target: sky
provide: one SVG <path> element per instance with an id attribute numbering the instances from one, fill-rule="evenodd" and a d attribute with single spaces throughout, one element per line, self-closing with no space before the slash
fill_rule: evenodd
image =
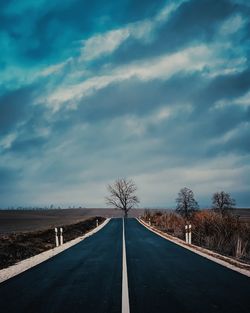
<path id="1" fill-rule="evenodd" d="M 137 184 L 141 207 L 174 207 L 178 191 L 185 186 L 192 189 L 200 207 L 210 206 L 212 193 L 223 190 L 231 194 L 239 207 L 250 207 L 250 199 L 250 2 L 242 0 L 178 0 L 174 1 L 150 0 L 85 1 L 81 0 L 11 0 L 0 1 L 0 207 L 48 205 L 52 204 L 65 206 L 105 207 L 108 185 L 121 176 L 131 179 Z"/>

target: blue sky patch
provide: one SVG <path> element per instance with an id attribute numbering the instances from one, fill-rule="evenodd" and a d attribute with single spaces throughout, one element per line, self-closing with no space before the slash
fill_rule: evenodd
<path id="1" fill-rule="evenodd" d="M 11 0 L 0 4 L 0 195 L 0 207 L 24 205 L 80 205 L 88 207 L 105 207 L 106 185 L 119 177 L 130 177 L 137 183 L 142 207 L 170 207 L 175 205 L 175 198 L 180 188 L 186 186 L 192 189 L 201 207 L 210 206 L 212 193 L 222 190 L 232 193 L 239 207 L 247 207 L 250 203 L 249 187 L 250 183 L 250 68 L 249 64 L 250 30 L 250 1 L 238 0 L 118 1 L 47 1 Z"/>

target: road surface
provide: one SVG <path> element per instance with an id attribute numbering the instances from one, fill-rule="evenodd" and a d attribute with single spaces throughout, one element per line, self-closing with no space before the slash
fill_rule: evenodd
<path id="1" fill-rule="evenodd" d="M 0 312 L 7 313 L 80 313 L 84 312 L 89 313 L 100 313 L 105 312 L 116 313 L 121 312 L 121 301 L 122 259 L 122 219 L 114 219 L 94 235 L 87 238 L 80 243 L 37 266 L 1 284 L 0 285 Z"/>
<path id="2" fill-rule="evenodd" d="M 130 313 L 189 313 L 219 313 L 241 313 L 250 312 L 250 282 L 249 278 L 208 260 L 162 238 L 148 230 L 134 219 L 127 219 L 125 223 L 125 231 L 127 266 L 127 272 Z M 99 232 L 53 258 L 20 275 L 0 284 L 0 311 L 6 313 L 20 313 L 24 312 L 47 313 L 72 313 L 76 312 L 99 313 L 122 313 L 122 272 L 123 231 L 121 219 L 113 219 Z"/>
<path id="3" fill-rule="evenodd" d="M 190 313 L 239 313 L 250 313 L 250 280 L 249 278 L 202 257 L 188 250 L 168 241 L 153 233 L 140 224 L 134 219 L 126 221 L 126 236 L 128 279 L 130 302 L 130 313 L 137 313 L 141 312 L 146 313 Z"/>

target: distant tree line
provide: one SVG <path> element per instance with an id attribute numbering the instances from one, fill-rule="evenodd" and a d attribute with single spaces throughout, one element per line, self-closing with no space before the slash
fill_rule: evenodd
<path id="1" fill-rule="evenodd" d="M 180 214 L 187 219 L 191 217 L 193 213 L 199 210 L 199 206 L 197 201 L 195 200 L 193 191 L 190 189 L 186 187 L 185 187 L 180 190 L 176 199 L 177 206 L 176 208 L 176 212 Z M 236 203 L 236 201 L 232 198 L 230 194 L 223 191 L 221 191 L 213 194 L 212 199 L 212 209 L 216 212 L 221 214 L 224 215 L 235 207 Z"/>
<path id="2" fill-rule="evenodd" d="M 80 206 L 68 206 L 66 207 L 51 205 L 47 206 L 13 206 L 5 208 L 0 208 L 0 209 L 9 210 L 59 210 L 67 208 L 68 209 L 82 209 L 86 207 Z"/>
<path id="3" fill-rule="evenodd" d="M 107 185 L 109 195 L 106 199 L 106 203 L 111 206 L 115 208 L 120 209 L 124 212 L 124 217 L 127 217 L 129 210 L 137 206 L 140 202 L 136 194 L 137 187 L 133 180 L 127 180 L 126 178 L 117 179 L 112 185 Z M 180 190 L 176 199 L 176 212 L 188 219 L 197 211 L 199 210 L 199 206 L 197 201 L 195 199 L 194 194 L 192 190 L 186 187 L 185 187 Z M 236 204 L 235 200 L 231 196 L 230 194 L 223 191 L 213 193 L 212 200 L 212 206 L 213 210 L 224 215 L 230 210 L 234 208 Z"/>

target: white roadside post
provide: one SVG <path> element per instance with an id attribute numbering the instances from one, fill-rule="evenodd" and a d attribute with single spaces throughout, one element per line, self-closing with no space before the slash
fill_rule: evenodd
<path id="1" fill-rule="evenodd" d="M 55 228 L 55 243 L 57 248 L 59 246 L 58 235 L 58 230 L 59 229 Z"/>
<path id="2" fill-rule="evenodd" d="M 99 222 L 97 218 L 96 220 L 96 227 L 100 226 L 99 225 Z"/>
<path id="3" fill-rule="evenodd" d="M 60 228 L 60 245 L 64 244 L 63 243 L 63 228 Z"/>
<path id="4" fill-rule="evenodd" d="M 149 226 L 151 226 L 151 218 L 149 218 Z"/>
<path id="5" fill-rule="evenodd" d="M 190 223 L 189 226 L 189 234 L 188 243 L 191 244 L 191 227 L 192 227 Z"/>
<path id="6" fill-rule="evenodd" d="M 186 243 L 189 243 L 188 228 L 188 225 L 185 225 L 185 239 Z"/>

